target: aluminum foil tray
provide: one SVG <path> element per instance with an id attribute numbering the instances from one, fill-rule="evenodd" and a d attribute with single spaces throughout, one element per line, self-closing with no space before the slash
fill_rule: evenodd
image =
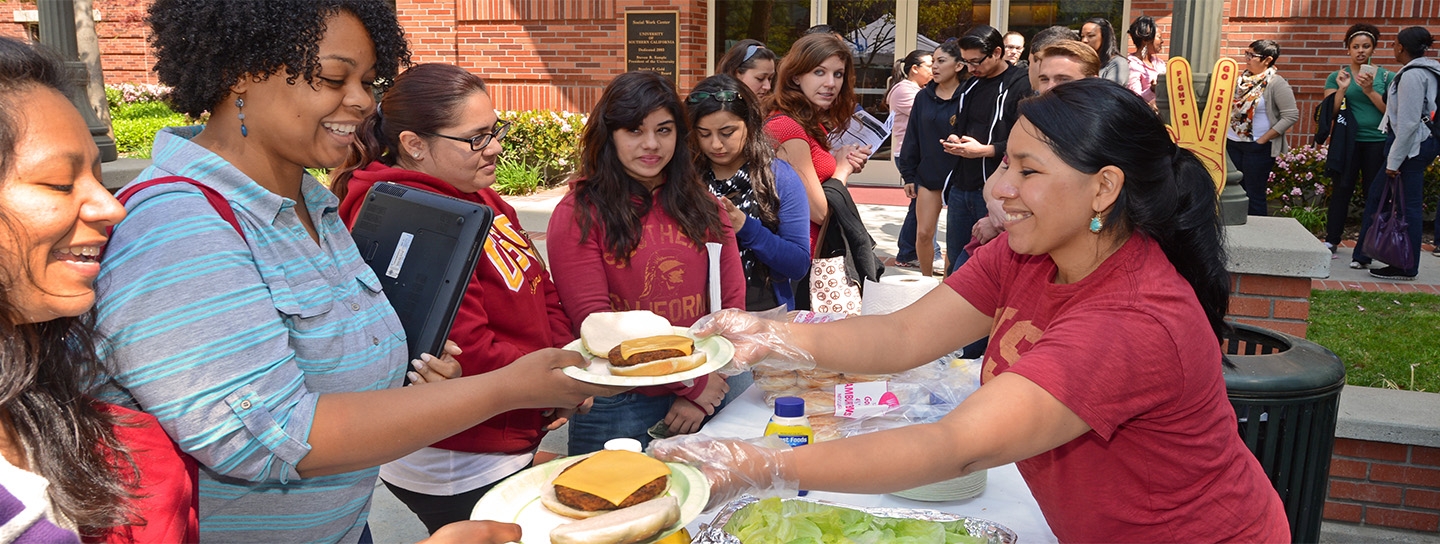
<path id="1" fill-rule="evenodd" d="M 966 529 L 972 535 L 984 537 L 989 544 L 1015 544 L 1018 540 L 1017 535 L 1008 528 L 987 520 L 932 510 L 876 507 L 871 508 L 859 507 L 820 500 L 804 498 L 791 498 L 784 501 L 803 501 L 856 510 L 880 517 L 917 519 L 944 522 L 963 520 Z M 747 495 L 729 503 L 720 509 L 711 523 L 703 525 L 692 540 L 692 544 L 742 544 L 738 538 L 723 531 L 724 526 L 735 512 L 761 499 Z"/>

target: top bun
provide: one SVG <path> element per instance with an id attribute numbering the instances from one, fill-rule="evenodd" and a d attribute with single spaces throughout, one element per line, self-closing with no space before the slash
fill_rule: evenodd
<path id="1" fill-rule="evenodd" d="M 673 334 L 673 328 L 666 318 L 645 310 L 619 312 L 601 312 L 593 313 L 586 317 L 581 326 L 581 340 L 586 350 L 597 357 L 606 357 L 609 352 L 623 341 L 635 338 Z"/>

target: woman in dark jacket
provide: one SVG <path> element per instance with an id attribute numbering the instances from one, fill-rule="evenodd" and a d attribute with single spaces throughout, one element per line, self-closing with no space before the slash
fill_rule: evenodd
<path id="1" fill-rule="evenodd" d="M 919 270 L 925 276 L 933 275 L 934 239 L 943 202 L 943 190 L 946 182 L 958 161 L 958 156 L 946 153 L 941 142 L 951 134 L 961 74 L 967 66 L 961 62 L 959 42 L 952 41 L 939 45 L 932 57 L 933 80 L 916 94 L 910 113 L 910 120 L 902 147 L 903 151 L 895 161 L 903 179 L 906 193 L 916 199 L 917 224 L 915 245 Z"/>

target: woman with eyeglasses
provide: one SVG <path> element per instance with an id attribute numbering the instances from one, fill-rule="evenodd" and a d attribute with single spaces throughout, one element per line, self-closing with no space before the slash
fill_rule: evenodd
<path id="1" fill-rule="evenodd" d="M 720 308 L 744 308 L 747 285 L 728 217 L 700 177 L 686 144 L 690 128 L 682 101 L 671 81 L 653 72 L 636 71 L 619 75 L 606 86 L 581 135 L 581 169 L 552 214 L 547 232 L 547 248 L 558 293 L 575 333 L 589 315 L 598 312 L 648 310 L 668 319 L 675 326 L 685 327 Z M 624 437 L 648 444 L 653 435 L 693 434 L 722 404 L 729 387 L 723 378 L 713 373 L 688 382 L 638 388 L 631 392 L 596 398 L 589 413 L 574 415 L 569 427 L 569 455 L 599 451 L 607 440 Z M 720 243 L 719 307 L 712 307 L 708 295 L 709 260 L 706 243 Z"/>
<path id="2" fill-rule="evenodd" d="M 693 89 L 686 100 L 692 131 L 688 143 L 693 149 L 696 166 L 712 192 L 719 197 L 734 229 L 746 278 L 746 309 L 754 311 L 768 310 L 779 306 L 794 310 L 795 296 L 790 284 L 807 274 L 810 263 L 808 225 L 809 212 L 802 183 L 792 167 L 785 161 L 774 157 L 774 145 L 763 130 L 763 117 L 758 99 L 742 83 L 727 75 L 716 75 L 704 80 Z"/>
<path id="3" fill-rule="evenodd" d="M 746 39 L 739 42 L 724 54 L 717 64 L 717 73 L 729 75 L 745 84 L 758 97 L 762 99 L 770 93 L 776 73 L 776 54 L 758 40 Z"/>
<path id="4" fill-rule="evenodd" d="M 1245 68 L 1238 78 L 1233 99 L 1226 147 L 1227 157 L 1243 175 L 1242 184 L 1249 201 L 1247 214 L 1263 216 L 1268 214 L 1267 191 L 1268 180 L 1277 158 L 1286 148 L 1284 134 L 1300 117 L 1292 89 L 1286 80 L 1278 74 L 1274 65 L 1280 54 L 1280 47 L 1273 40 L 1256 40 L 1243 52 Z"/>
<path id="5" fill-rule="evenodd" d="M 357 150 L 335 176 L 332 188 L 342 199 L 338 215 L 352 228 L 370 188 L 376 183 L 391 182 L 490 207 L 497 213 L 461 302 L 450 335 L 462 351 L 456 356 L 465 377 L 493 372 L 536 350 L 563 346 L 575 338 L 545 265 L 514 210 L 493 188 L 496 165 L 509 124 L 497 118 L 493 102 L 481 78 L 450 64 L 421 64 L 399 75 L 377 108 L 357 129 Z M 469 519 L 473 506 L 496 482 L 528 466 L 544 434 L 564 424 L 572 410 L 525 409 L 506 412 L 381 467 L 379 476 L 388 488 L 415 513 L 432 533 L 448 523 Z"/>
<path id="6" fill-rule="evenodd" d="M 810 233 L 812 255 L 820 229 L 828 214 L 828 204 L 821 184 L 832 178 L 844 183 L 851 174 L 863 168 L 871 150 L 853 145 L 832 148 L 829 139 L 831 131 L 844 129 L 856 107 L 857 101 L 854 91 L 853 59 L 849 47 L 835 34 L 822 32 L 802 36 L 780 62 L 775 90 L 765 101 L 766 110 L 770 112 L 764 129 L 779 145 L 776 155 L 793 166 L 804 183 L 812 222 Z"/>
<path id="7" fill-rule="evenodd" d="M 1081 28 L 1081 41 L 1095 50 L 1100 57 L 1101 69 L 1099 77 L 1115 82 L 1123 86 L 1127 84 L 1130 76 L 1129 58 L 1121 54 L 1113 27 L 1107 19 L 1095 17 L 1085 21 Z"/>
<path id="8" fill-rule="evenodd" d="M 113 230 L 97 281 L 99 327 L 110 339 L 111 398 L 153 414 L 173 439 L 200 463 L 200 539 L 229 542 L 357 542 L 370 540 L 367 517 L 380 466 L 513 409 L 574 408 L 594 394 L 613 394 L 621 389 L 582 383 L 563 373 L 563 367 L 584 364 L 579 354 L 555 349 L 538 350 L 486 375 L 447 378 L 456 350 L 416 365 L 419 385 L 399 387 L 409 365 L 404 328 L 336 211 L 341 201 L 305 171 L 305 167 L 339 167 L 351 154 L 359 126 L 374 111 L 374 81 L 394 78 L 409 54 L 393 9 L 381 0 L 156 0 L 148 14 L 160 82 L 172 86 L 171 103 L 189 115 L 212 114 L 205 127 L 166 128 L 156 136 L 153 162 L 127 190 L 128 217 Z M 507 539 L 518 538 L 518 528 L 505 524 Z M 466 521 L 452 527 L 496 526 Z"/>
<path id="9" fill-rule="evenodd" d="M 1357 23 L 1348 28 L 1342 43 L 1346 50 L 1348 63 L 1329 75 L 1326 80 L 1324 100 L 1330 101 L 1330 117 L 1320 121 L 1326 124 L 1337 123 L 1337 118 L 1345 116 L 1347 123 L 1341 127 L 1349 130 L 1330 130 L 1327 169 L 1339 169 L 1339 176 L 1334 175 L 1327 216 L 1325 243 L 1334 255 L 1342 239 L 1350 213 L 1352 199 L 1358 190 L 1362 204 L 1361 224 L 1367 219 L 1363 211 L 1368 192 L 1384 171 L 1386 134 L 1379 129 L 1380 122 L 1387 110 L 1384 94 L 1396 74 L 1373 61 L 1378 48 L 1380 33 L 1379 28 L 1367 23 Z M 1359 269 L 1367 267 L 1358 260 L 1352 260 L 1349 267 Z"/>
<path id="10" fill-rule="evenodd" d="M 1164 74 L 1166 68 L 1163 60 L 1158 56 L 1163 46 L 1163 42 L 1153 18 L 1143 15 L 1136 18 L 1127 30 L 1136 51 L 1127 57 L 1129 68 L 1129 77 L 1125 83 L 1126 87 L 1137 94 L 1155 109 L 1156 97 L 1154 85 L 1160 75 Z"/>

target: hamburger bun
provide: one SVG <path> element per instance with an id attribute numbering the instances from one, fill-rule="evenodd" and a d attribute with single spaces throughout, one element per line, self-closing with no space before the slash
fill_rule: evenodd
<path id="1" fill-rule="evenodd" d="M 600 312 L 589 314 L 582 323 L 580 331 L 582 344 L 588 352 L 598 357 L 606 357 L 608 353 L 622 342 L 629 339 L 672 334 L 674 330 L 667 319 L 650 311 L 639 310 L 619 312 Z"/>
<path id="2" fill-rule="evenodd" d="M 696 351 L 689 355 L 656 360 L 644 363 L 628 366 L 612 366 L 610 370 L 611 374 L 619 376 L 663 376 L 682 372 L 703 366 L 707 361 L 707 357 L 704 351 Z"/>
<path id="3" fill-rule="evenodd" d="M 563 524 L 551 531 L 549 536 L 551 544 L 629 544 L 639 542 L 654 536 L 679 521 L 681 511 L 675 497 L 665 496 L 630 507 L 612 511 L 586 519 Z"/>

